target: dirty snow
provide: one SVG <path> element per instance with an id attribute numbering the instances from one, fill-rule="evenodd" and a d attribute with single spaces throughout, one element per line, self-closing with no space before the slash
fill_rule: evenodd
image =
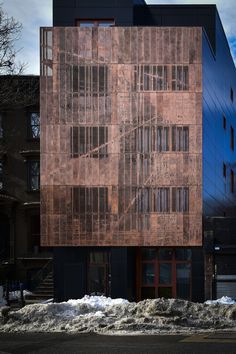
<path id="1" fill-rule="evenodd" d="M 1 298 L 3 299 L 0 299 L 0 307 L 2 307 L 6 306 L 7 302 L 6 303 L 5 299 Z"/>
<path id="2" fill-rule="evenodd" d="M 236 301 L 229 297 L 225 296 L 222 297 L 216 300 L 208 300 L 204 303 L 207 304 L 218 304 L 216 303 L 220 304 L 231 305 L 236 304 Z"/>
<path id="3" fill-rule="evenodd" d="M 11 301 L 16 300 L 20 300 L 21 298 L 21 294 L 20 290 L 15 290 L 17 291 L 13 291 L 9 292 L 9 300 Z M 6 306 L 7 303 L 4 297 L 3 296 L 3 287 L 0 286 L 0 307 Z M 23 296 L 25 297 L 27 295 L 32 295 L 33 293 L 27 290 L 23 290 Z"/>
<path id="4" fill-rule="evenodd" d="M 23 331 L 32 332 L 60 332 L 85 333 L 94 332 L 102 334 L 128 334 L 189 333 L 222 330 L 225 329 L 236 330 L 236 304 L 232 305 L 219 303 L 207 304 L 195 303 L 178 299 L 167 299 L 161 298 L 150 300 L 145 300 L 138 303 L 131 303 L 123 299 L 113 299 L 100 296 L 85 296 L 84 298 L 60 303 L 38 304 L 29 305 L 17 311 L 10 311 L 6 307 L 2 309 L 0 317 L 0 331 L 11 332 Z"/>
<path id="5" fill-rule="evenodd" d="M 3 297 L 3 286 L 0 286 L 0 307 L 2 307 L 6 305 L 6 302 L 4 298 Z"/>

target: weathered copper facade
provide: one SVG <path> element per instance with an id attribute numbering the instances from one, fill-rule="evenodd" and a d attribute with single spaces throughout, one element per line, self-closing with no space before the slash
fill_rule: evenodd
<path id="1" fill-rule="evenodd" d="M 202 29 L 195 27 L 123 27 L 101 28 L 54 27 L 41 29 L 41 243 L 45 246 L 202 246 Z M 180 205 L 185 197 L 185 206 Z"/>

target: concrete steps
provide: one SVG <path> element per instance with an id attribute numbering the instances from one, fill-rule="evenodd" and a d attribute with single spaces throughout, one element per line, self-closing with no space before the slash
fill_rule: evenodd
<path id="1" fill-rule="evenodd" d="M 25 297 L 25 303 L 27 304 L 40 303 L 47 300 L 52 299 L 54 295 L 53 279 L 53 275 L 52 272 L 48 274 L 48 275 L 40 284 L 34 291 L 33 294 L 27 295 Z"/>

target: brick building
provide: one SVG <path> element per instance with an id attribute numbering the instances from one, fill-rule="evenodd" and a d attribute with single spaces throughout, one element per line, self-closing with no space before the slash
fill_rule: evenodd
<path id="1" fill-rule="evenodd" d="M 161 5 L 148 6 L 142 1 L 54 1 L 53 16 L 53 28 L 41 28 L 41 243 L 54 248 L 55 299 L 60 300 L 94 293 L 128 298 L 132 300 L 157 297 L 178 297 L 200 301 L 213 296 L 214 258 L 211 230 L 205 220 L 214 217 L 233 217 L 235 210 L 234 173 L 235 159 L 234 141 L 236 72 L 221 22 L 216 7 L 212 5 L 173 6 Z"/>

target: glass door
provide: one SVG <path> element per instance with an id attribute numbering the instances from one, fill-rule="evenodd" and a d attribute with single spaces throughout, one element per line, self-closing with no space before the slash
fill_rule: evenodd
<path id="1" fill-rule="evenodd" d="M 99 295 L 110 296 L 110 256 L 109 252 L 90 252 L 89 256 L 88 267 L 88 274 L 87 278 L 88 278 L 87 286 L 88 294 L 91 295 Z"/>

